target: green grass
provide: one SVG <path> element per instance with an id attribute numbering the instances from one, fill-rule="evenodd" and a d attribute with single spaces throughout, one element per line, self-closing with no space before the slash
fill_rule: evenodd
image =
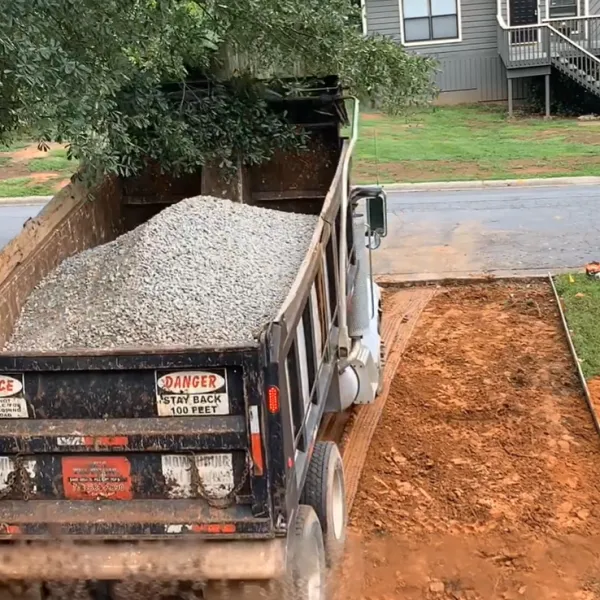
<path id="1" fill-rule="evenodd" d="M 0 197 L 13 197 L 36 196 L 49 196 L 55 194 L 54 187 L 57 181 L 53 180 L 35 183 L 33 179 L 28 177 L 19 177 L 4 180 L 0 180 Z"/>
<path id="2" fill-rule="evenodd" d="M 431 170 L 452 179 L 461 179 L 461 170 L 466 173 L 465 179 L 478 179 L 482 173 L 485 178 L 547 176 L 555 176 L 559 174 L 600 175 L 600 127 L 582 126 L 576 119 L 560 119 L 546 120 L 536 117 L 508 120 L 504 108 L 499 106 L 475 105 L 476 106 L 435 107 L 412 111 L 400 117 L 384 117 L 377 115 L 362 114 L 360 136 L 354 157 L 355 167 L 360 174 L 372 173 L 378 163 L 384 176 L 403 173 L 403 166 L 413 173 L 411 180 L 430 180 Z M 541 175 L 531 174 L 531 170 L 540 171 Z M 423 166 L 421 178 L 418 166 Z"/>
<path id="3" fill-rule="evenodd" d="M 14 152 L 26 148 L 32 144 L 31 138 L 27 137 L 20 137 L 16 139 L 5 145 L 0 142 L 0 152 Z"/>
<path id="4" fill-rule="evenodd" d="M 571 275 L 562 275 L 556 278 L 556 286 L 562 300 L 569 327 L 572 333 L 572 338 L 585 376 L 588 380 L 600 375 L 600 280 L 592 279 L 583 274 L 575 274 Z"/>
<path id="5" fill-rule="evenodd" d="M 38 158 L 31 159 L 27 164 L 28 170 L 33 173 L 47 172 L 73 173 L 76 169 L 76 162 L 67 159 L 67 151 L 64 149 L 56 149 L 48 152 L 47 156 Z"/>
<path id="6" fill-rule="evenodd" d="M 4 156 L 0 156 L 0 168 L 7 166 L 11 162 L 11 158 L 9 157 Z"/>

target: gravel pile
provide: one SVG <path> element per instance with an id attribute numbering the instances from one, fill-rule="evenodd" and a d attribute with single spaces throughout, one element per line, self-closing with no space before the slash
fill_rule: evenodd
<path id="1" fill-rule="evenodd" d="M 66 260 L 35 289 L 27 301 L 13 335 L 5 349 L 49 351 L 62 349 L 184 345 L 198 346 L 243 344 L 252 341 L 265 323 L 274 317 L 286 297 L 307 251 L 317 220 L 316 216 L 278 212 L 210 197 L 201 196 L 182 201 L 164 210 L 148 222 L 110 243 L 85 251 Z"/>

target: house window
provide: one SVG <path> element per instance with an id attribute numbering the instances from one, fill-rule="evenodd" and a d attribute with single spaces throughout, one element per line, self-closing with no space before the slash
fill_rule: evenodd
<path id="1" fill-rule="evenodd" d="M 574 17 L 578 16 L 577 0 L 551 0 L 549 8 L 549 18 L 561 18 Z"/>
<path id="2" fill-rule="evenodd" d="M 454 40 L 459 38 L 458 13 L 458 0 L 403 0 L 404 41 L 408 43 L 443 40 Z"/>

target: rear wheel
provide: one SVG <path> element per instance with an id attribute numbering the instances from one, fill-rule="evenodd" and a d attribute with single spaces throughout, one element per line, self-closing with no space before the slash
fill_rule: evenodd
<path id="1" fill-rule="evenodd" d="M 300 504 L 294 527 L 290 534 L 287 563 L 287 573 L 282 581 L 248 582 L 226 582 L 208 581 L 204 591 L 204 600 L 326 600 L 326 563 L 323 536 L 318 517 L 312 507 Z"/>
<path id="2" fill-rule="evenodd" d="M 3 600 L 42 600 L 42 586 L 39 584 L 31 584 L 23 582 L 8 582 L 0 584 L 0 598 Z"/>
<path id="3" fill-rule="evenodd" d="M 306 481 L 302 495 L 301 502 L 312 507 L 318 516 L 322 529 L 327 560 L 329 566 L 336 563 L 342 556 L 345 545 L 347 517 L 343 462 L 336 443 L 331 442 L 317 442 L 310 463 Z"/>
<path id="4" fill-rule="evenodd" d="M 293 600 L 326 600 L 326 561 L 323 534 L 319 520 L 313 508 L 306 505 L 300 505 L 296 519 L 290 554 L 291 563 L 288 567 L 290 573 L 291 593 L 289 597 Z"/>

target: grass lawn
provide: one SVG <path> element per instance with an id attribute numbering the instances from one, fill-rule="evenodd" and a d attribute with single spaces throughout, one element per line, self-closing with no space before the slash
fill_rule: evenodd
<path id="1" fill-rule="evenodd" d="M 55 144 L 46 152 L 38 150 L 35 144 L 19 141 L 9 147 L 0 148 L 0 197 L 17 197 L 41 195 L 46 196 L 55 194 L 65 183 L 76 169 L 77 163 L 67 160 L 67 149 Z"/>
<path id="2" fill-rule="evenodd" d="M 505 107 L 496 105 L 467 105 L 450 107 L 433 107 L 411 111 L 402 116 L 393 118 L 366 112 L 361 115 L 360 134 L 353 160 L 353 183 L 379 183 L 438 181 L 600 175 L 600 122 L 563 119 L 544 120 L 538 117 L 507 119 Z M 8 148 L 0 148 L 0 195 L 32 195 L 32 189 L 43 189 L 45 194 L 51 194 L 61 187 L 75 169 L 75 163 L 67 160 L 65 148 L 54 145 L 49 152 L 38 152 L 36 147 L 25 141 L 18 141 Z"/>
<path id="3" fill-rule="evenodd" d="M 600 122 L 559 119 L 546 120 L 536 117 L 507 120 L 505 107 L 494 105 L 471 105 L 451 107 L 434 107 L 413 111 L 403 116 L 392 118 L 373 113 L 362 113 L 360 135 L 354 158 L 354 179 L 356 183 L 372 183 L 379 179 L 380 183 L 569 176 L 600 175 Z"/>
<path id="4" fill-rule="evenodd" d="M 37 181 L 31 177 L 18 177 L 0 180 L 0 198 L 15 197 L 38 196 L 50 196 L 55 194 L 57 190 L 57 182 L 55 178 L 49 179 L 45 181 Z"/>
<path id="5" fill-rule="evenodd" d="M 560 275 L 555 279 L 558 292 L 562 300 L 569 327 L 577 353 L 582 362 L 581 365 L 586 379 L 591 380 L 596 377 L 600 376 L 600 280 L 592 279 L 583 274 Z"/>
<path id="6" fill-rule="evenodd" d="M 60 148 L 49 151 L 46 157 L 37 158 L 33 158 L 27 163 L 27 167 L 31 173 L 50 172 L 54 172 L 71 175 L 74 169 L 74 162 L 67 159 L 67 152 L 65 148 Z"/>

